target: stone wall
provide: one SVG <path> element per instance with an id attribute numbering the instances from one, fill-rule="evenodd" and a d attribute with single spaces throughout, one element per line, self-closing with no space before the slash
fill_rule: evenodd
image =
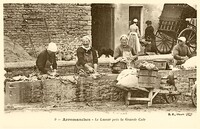
<path id="1" fill-rule="evenodd" d="M 29 77 L 30 74 L 37 72 L 36 66 L 35 65 L 35 61 L 29 61 L 25 62 L 17 62 L 9 63 L 5 63 L 5 67 L 4 68 L 6 71 L 7 72 L 6 75 L 7 78 L 11 78 L 19 75 Z M 76 62 L 74 61 L 59 61 L 57 62 L 58 66 L 58 71 L 59 75 L 63 76 L 70 75 L 74 74 L 74 66 Z M 101 73 L 111 73 L 111 69 L 109 65 L 109 63 L 105 63 L 99 62 L 98 71 Z"/>
<path id="2" fill-rule="evenodd" d="M 85 35 L 91 35 L 91 8 L 90 4 L 55 4 L 51 3 L 47 4 L 32 4 L 26 3 L 28 4 L 12 3 L 6 3 L 3 5 L 4 9 L 3 11 L 4 17 L 4 35 L 9 37 L 14 43 L 19 43 L 30 55 L 34 56 L 51 41 L 57 43 L 59 46 L 59 50 L 65 48 L 66 55 L 69 54 L 74 55 L 75 50 L 78 46 L 80 42 L 80 38 Z"/>
<path id="3" fill-rule="evenodd" d="M 5 104 L 11 103 L 9 104 L 20 103 L 37 103 L 35 102 L 44 103 L 50 103 L 57 104 L 55 103 L 78 102 L 83 102 L 106 101 L 123 101 L 126 94 L 126 92 L 120 88 L 115 87 L 116 82 L 117 74 L 106 74 L 99 79 L 95 79 L 95 80 L 90 77 L 79 77 L 77 85 L 69 81 L 61 78 L 33 81 L 25 81 L 7 82 L 5 89 Z M 175 76 L 177 77 L 176 86 L 178 90 L 182 95 L 177 99 L 180 101 L 191 101 L 191 99 L 185 97 L 184 93 L 186 93 L 189 91 L 188 87 L 189 81 L 189 77 L 196 77 L 196 71 L 192 70 L 187 71 L 183 70 L 181 71 L 175 71 Z M 133 96 L 140 97 L 149 96 L 144 92 L 138 91 L 134 91 Z M 155 103 L 165 103 L 162 97 L 158 95 L 154 100 Z M 160 71 L 160 76 L 165 76 L 170 71 Z"/>
<path id="4" fill-rule="evenodd" d="M 103 101 L 123 101 L 125 92 L 114 86 L 117 75 L 112 74 L 108 74 L 104 76 L 103 76 L 99 79 L 95 80 L 90 77 L 79 77 L 78 82 L 78 84 L 74 84 L 66 80 L 60 79 L 41 80 L 35 81 L 25 81 L 7 82 L 5 89 L 5 102 L 6 104 L 25 103 L 34 103 L 38 102 L 47 103 L 56 103 L 77 102 L 82 102 Z"/>

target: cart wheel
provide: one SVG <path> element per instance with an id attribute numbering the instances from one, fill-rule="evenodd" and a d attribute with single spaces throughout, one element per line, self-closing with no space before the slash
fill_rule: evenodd
<path id="1" fill-rule="evenodd" d="M 163 95 L 165 96 L 163 96 L 166 101 L 166 102 L 170 104 L 171 103 L 175 103 L 179 100 L 178 99 L 177 95 L 165 94 Z M 168 89 L 170 91 L 177 91 L 177 87 L 172 85 L 172 88 Z"/>
<path id="2" fill-rule="evenodd" d="M 167 94 L 169 95 L 164 95 L 164 100 L 165 98 L 166 102 L 170 104 L 171 103 L 176 103 L 178 99 L 176 95 L 171 95 Z"/>
<path id="3" fill-rule="evenodd" d="M 197 100 L 196 87 L 196 83 L 193 87 L 191 96 L 192 102 L 195 107 L 197 107 Z"/>
<path id="4" fill-rule="evenodd" d="M 175 40 L 172 38 L 163 33 L 164 32 L 157 31 L 156 34 L 155 46 L 158 52 L 162 54 L 166 54 L 170 53 L 174 45 Z"/>
<path id="5" fill-rule="evenodd" d="M 190 28 L 185 28 L 187 29 L 182 30 L 179 35 L 178 37 L 184 36 L 186 39 L 186 44 L 189 48 L 189 49 L 193 55 L 194 54 L 196 53 L 197 46 L 196 35 L 196 31 L 194 29 Z"/>

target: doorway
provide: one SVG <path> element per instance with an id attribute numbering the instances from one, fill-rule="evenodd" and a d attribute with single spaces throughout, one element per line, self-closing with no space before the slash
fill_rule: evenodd
<path id="1" fill-rule="evenodd" d="M 133 25 L 133 19 L 137 18 L 136 19 L 138 20 L 138 25 L 140 31 L 142 29 L 141 25 L 142 21 L 141 22 L 142 19 L 141 18 L 142 6 L 129 6 L 129 27 L 132 23 Z"/>
<path id="2" fill-rule="evenodd" d="M 114 48 L 114 6 L 111 4 L 93 4 L 91 5 L 92 25 L 92 44 L 95 49 L 99 51 L 99 50 L 104 49 L 109 49 L 109 48 L 113 50 Z"/>

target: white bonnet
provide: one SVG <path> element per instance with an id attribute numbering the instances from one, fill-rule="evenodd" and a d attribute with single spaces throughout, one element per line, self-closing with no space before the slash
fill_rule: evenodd
<path id="1" fill-rule="evenodd" d="M 54 52 L 57 52 L 57 45 L 55 43 L 51 42 L 52 43 L 49 43 L 47 50 Z"/>

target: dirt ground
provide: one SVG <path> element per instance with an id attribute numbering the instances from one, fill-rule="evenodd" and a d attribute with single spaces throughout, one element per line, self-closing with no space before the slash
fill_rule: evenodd
<path id="1" fill-rule="evenodd" d="M 120 111 L 127 112 L 133 111 L 140 112 L 155 112 L 159 111 L 174 112 L 196 112 L 196 108 L 192 105 L 192 101 L 188 100 L 189 101 L 178 101 L 175 103 L 168 104 L 166 103 L 155 103 L 150 107 L 148 107 L 146 103 L 140 104 L 134 104 L 132 103 L 128 106 L 125 105 L 124 102 L 78 102 L 71 102 L 62 104 L 56 103 L 58 104 L 40 104 L 42 103 L 36 104 L 30 104 L 10 105 L 6 105 L 5 107 L 5 111 L 6 113 L 19 112 L 24 112 L 28 111 L 35 112 L 55 112 L 53 111 L 60 112 L 65 112 L 69 111 L 76 112 L 89 112 L 93 111 L 102 112 L 122 112 Z"/>

